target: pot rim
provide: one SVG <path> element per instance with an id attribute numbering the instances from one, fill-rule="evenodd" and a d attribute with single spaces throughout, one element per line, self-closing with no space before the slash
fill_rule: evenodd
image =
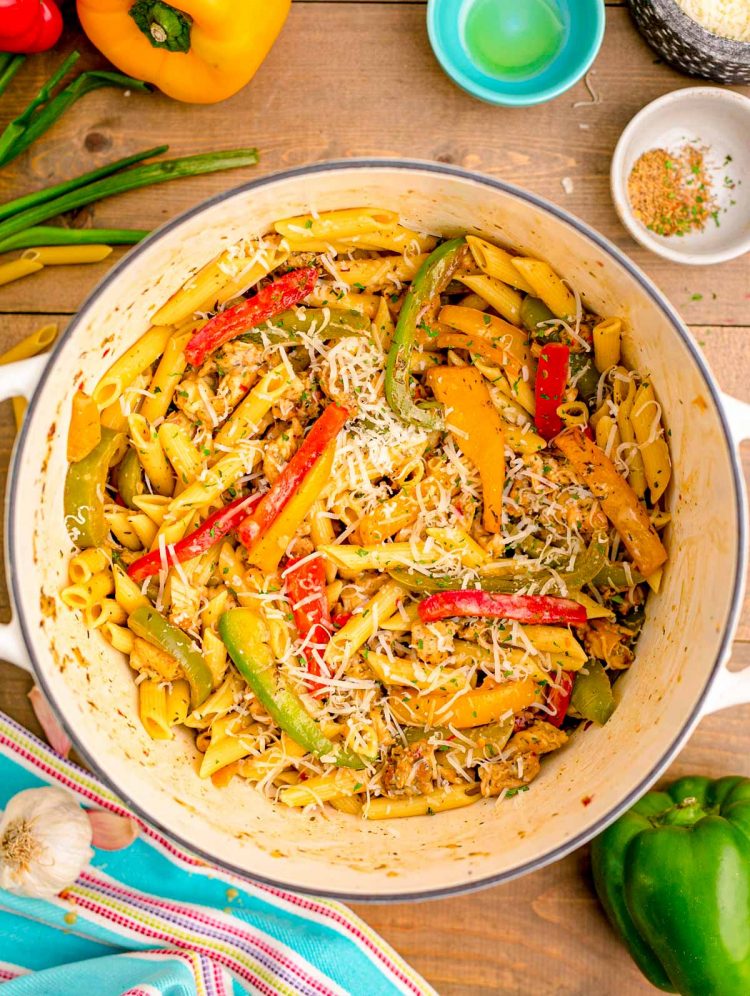
<path id="1" fill-rule="evenodd" d="M 680 316 L 647 275 L 608 239 L 572 214 L 540 196 L 493 177 L 454 166 L 422 160 L 372 157 L 326 161 L 273 173 L 214 195 L 166 222 L 128 252 L 98 283 L 55 344 L 32 398 L 17 441 L 7 484 L 8 503 L 6 520 L 7 564 L 12 603 L 32 666 L 34 676 L 80 755 L 95 773 L 134 813 L 187 851 L 231 873 L 283 891 L 303 892 L 279 879 L 249 873 L 193 845 L 155 819 L 130 797 L 104 770 L 88 750 L 83 748 L 60 710 L 39 665 L 34 648 L 34 635 L 26 619 L 16 571 L 10 569 L 17 556 L 14 522 L 18 497 L 16 478 L 27 435 L 42 390 L 55 367 L 54 359 L 80 324 L 88 308 L 144 250 L 165 237 L 185 221 L 242 192 L 252 191 L 278 182 L 321 173 L 357 169 L 367 170 L 392 169 L 454 177 L 494 189 L 548 212 L 594 242 L 628 272 L 665 315 L 683 341 L 701 373 L 719 417 L 731 462 L 738 519 L 739 546 L 730 611 L 711 670 L 688 718 L 662 756 L 653 765 L 648 775 L 603 817 L 553 849 L 510 870 L 456 885 L 420 890 L 378 894 L 316 889 L 315 896 L 358 903 L 389 903 L 446 898 L 505 883 L 551 864 L 587 843 L 609 825 L 645 793 L 674 758 L 700 718 L 703 705 L 729 651 L 740 614 L 747 557 L 747 528 L 743 515 L 744 482 L 738 456 L 719 391 L 709 367 Z"/>

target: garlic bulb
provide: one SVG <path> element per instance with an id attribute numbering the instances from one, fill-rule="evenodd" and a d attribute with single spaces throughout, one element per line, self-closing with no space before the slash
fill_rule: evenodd
<path id="1" fill-rule="evenodd" d="M 73 883 L 94 854 L 91 849 L 92 827 L 86 813 L 79 805 L 72 794 L 60 788 L 50 787 L 24 790 L 12 797 L 0 819 L 0 887 L 16 894 L 37 898 L 51 898 Z"/>

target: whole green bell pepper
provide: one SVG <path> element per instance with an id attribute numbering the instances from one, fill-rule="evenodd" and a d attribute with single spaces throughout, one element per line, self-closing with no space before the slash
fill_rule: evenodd
<path id="1" fill-rule="evenodd" d="M 703 777 L 685 777 L 668 786 L 665 791 L 649 793 L 593 842 L 591 855 L 595 886 L 608 917 L 625 942 L 638 966 L 656 987 L 685 996 L 746 996 L 750 991 L 750 780 L 735 775 L 714 781 Z"/>
<path id="2" fill-rule="evenodd" d="M 228 610 L 219 619 L 218 630 L 233 662 L 261 704 L 281 729 L 298 744 L 317 757 L 329 758 L 338 766 L 360 769 L 365 768 L 365 762 L 358 754 L 338 746 L 325 736 L 320 726 L 307 711 L 301 699 L 288 684 L 274 660 L 268 645 L 269 634 L 264 621 L 255 609 L 243 607 Z"/>

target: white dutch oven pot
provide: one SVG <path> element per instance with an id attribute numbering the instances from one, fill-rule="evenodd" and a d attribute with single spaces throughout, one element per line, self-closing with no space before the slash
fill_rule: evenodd
<path id="1" fill-rule="evenodd" d="M 559 858 L 601 830 L 648 788 L 679 750 L 704 713 L 750 699 L 750 676 L 725 671 L 743 594 L 746 509 L 736 445 L 750 433 L 750 407 L 721 395 L 687 328 L 651 282 L 613 245 L 555 206 L 498 181 L 438 165 L 405 162 L 351 161 L 320 165 L 266 178 L 219 196 L 166 225 L 120 262 L 92 294 L 51 355 L 0 369 L 0 398 L 23 394 L 31 400 L 10 477 L 6 533 L 14 618 L 0 633 L 0 654 L 32 672 L 86 760 L 134 810 L 190 849 L 208 859 L 271 883 L 309 892 L 358 899 L 413 898 L 441 895 L 506 880 Z M 669 432 L 675 471 L 670 493 L 669 563 L 660 595 L 651 597 L 635 664 L 614 686 L 618 707 L 606 726 L 576 733 L 567 748 L 547 758 L 531 790 L 497 807 L 492 799 L 449 813 L 389 823 L 368 823 L 337 812 L 312 820 L 270 802 L 237 778 L 222 791 L 197 777 L 192 734 L 178 735 L 173 742 L 151 742 L 137 720 L 135 684 L 127 662 L 58 599 L 72 547 L 63 523 L 62 488 L 71 397 L 78 384 L 91 391 L 106 366 L 142 334 L 158 306 L 206 261 L 237 238 L 266 232 L 274 220 L 308 211 L 360 205 L 393 208 L 412 226 L 448 235 L 472 231 L 546 259 L 578 289 L 595 312 L 626 318 L 625 359 L 653 376 Z"/>

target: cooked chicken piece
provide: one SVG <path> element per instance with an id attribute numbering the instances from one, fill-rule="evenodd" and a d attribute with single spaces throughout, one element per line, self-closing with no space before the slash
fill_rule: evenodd
<path id="1" fill-rule="evenodd" d="M 254 385 L 265 370 L 264 351 L 262 346 L 236 339 L 227 343 L 207 360 L 201 369 L 201 376 L 214 373 L 218 376 L 217 395 L 225 401 L 231 410 L 247 393 Z"/>
<path id="2" fill-rule="evenodd" d="M 435 756 L 435 748 L 426 741 L 421 741 L 408 747 L 395 746 L 390 749 L 383 771 L 382 782 L 384 788 L 388 791 L 410 789 L 417 794 L 426 794 L 434 790 L 437 771 Z"/>
<path id="3" fill-rule="evenodd" d="M 418 657 L 427 664 L 439 664 L 449 655 L 454 652 L 454 639 L 457 628 L 456 624 L 446 621 L 440 621 L 428 624 L 418 623 L 413 624 L 411 632 L 411 646 L 416 652 Z"/>
<path id="4" fill-rule="evenodd" d="M 553 751 L 563 746 L 568 740 L 567 734 L 548 722 L 539 720 L 527 728 L 515 733 L 506 745 L 505 752 L 511 752 L 515 755 L 528 753 L 541 754 Z"/>
<path id="5" fill-rule="evenodd" d="M 528 784 L 537 776 L 540 770 L 540 764 L 538 756 L 533 753 L 519 755 L 513 759 L 494 762 L 479 769 L 482 796 L 486 797 L 497 796 L 505 789 L 516 789 Z"/>
<path id="6" fill-rule="evenodd" d="M 225 406 L 223 402 L 218 402 L 214 393 L 207 382 L 202 380 L 195 374 L 188 374 L 178 385 L 174 395 L 174 403 L 193 424 L 198 424 L 212 434 L 221 421 L 219 412 L 223 412 Z"/>
<path id="7" fill-rule="evenodd" d="M 134 641 L 134 645 L 129 659 L 131 667 L 138 671 L 150 672 L 167 681 L 176 680 L 180 675 L 180 666 L 176 659 L 166 652 L 137 636 Z"/>
<path id="8" fill-rule="evenodd" d="M 293 418 L 289 423 L 275 424 L 263 440 L 263 472 L 271 484 L 277 480 L 281 472 L 297 449 L 304 430 L 302 425 L 298 419 Z"/>
<path id="9" fill-rule="evenodd" d="M 298 533 L 292 540 L 287 549 L 288 557 L 297 559 L 307 556 L 314 551 L 315 545 L 309 536 L 309 525 L 303 524 Z M 306 531 L 308 535 L 302 535 Z"/>
<path id="10" fill-rule="evenodd" d="M 509 493 L 510 504 L 509 513 L 513 518 L 514 511 L 513 504 L 532 517 L 536 517 L 541 524 L 549 523 L 579 531 L 585 539 L 590 539 L 595 533 L 608 528 L 608 522 L 598 503 L 575 476 L 569 462 L 554 457 L 546 452 L 538 454 L 526 455 L 519 458 L 527 469 L 513 484 Z M 496 537 L 494 549 L 490 543 L 490 552 L 496 556 L 502 556 L 502 537 Z"/>
<path id="11" fill-rule="evenodd" d="M 627 669 L 634 659 L 634 652 L 623 642 L 632 638 L 632 632 L 625 628 L 607 619 L 596 619 L 586 626 L 583 633 L 583 639 L 584 645 L 590 656 L 604 661 L 607 667 L 618 670 Z"/>
<path id="12" fill-rule="evenodd" d="M 367 571 L 358 575 L 355 582 L 345 585 L 340 594 L 340 601 L 344 612 L 351 612 L 367 602 L 374 593 L 388 581 L 387 575 L 374 571 Z"/>

